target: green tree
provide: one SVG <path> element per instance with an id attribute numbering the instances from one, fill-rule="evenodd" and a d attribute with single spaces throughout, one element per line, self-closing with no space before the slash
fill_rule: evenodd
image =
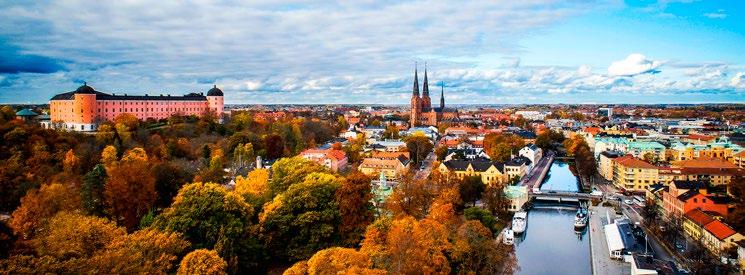
<path id="1" fill-rule="evenodd" d="M 80 195 L 82 206 L 88 215 L 104 216 L 105 212 L 105 198 L 104 193 L 107 176 L 106 169 L 102 164 L 98 164 L 89 172 L 84 176 L 82 185 L 81 186 Z"/>
<path id="2" fill-rule="evenodd" d="M 446 159 L 448 148 L 445 146 L 440 146 L 435 149 L 435 154 L 437 158 L 438 161 L 444 161 L 445 157 Z"/>
<path id="3" fill-rule="evenodd" d="M 266 204 L 259 218 L 262 235 L 268 250 L 278 259 L 300 260 L 310 257 L 314 252 L 324 248 L 330 247 L 338 244 L 340 240 L 338 229 L 341 219 L 335 194 L 341 184 L 339 179 L 333 175 L 325 173 L 312 173 L 305 177 L 303 182 L 291 185 L 286 191 L 276 196 L 272 202 Z"/>
<path id="4" fill-rule="evenodd" d="M 484 209 L 477 207 L 469 207 L 464 210 L 464 216 L 466 220 L 474 220 L 478 221 L 487 228 L 493 233 L 499 232 L 496 227 L 497 223 L 497 219 L 488 211 Z"/>
<path id="5" fill-rule="evenodd" d="M 306 177 L 308 175 L 312 173 L 325 171 L 325 168 L 315 162 L 298 157 L 291 158 L 283 158 L 276 161 L 272 166 L 272 178 L 268 185 L 271 192 L 271 198 L 288 189 L 291 185 L 302 182 Z"/>

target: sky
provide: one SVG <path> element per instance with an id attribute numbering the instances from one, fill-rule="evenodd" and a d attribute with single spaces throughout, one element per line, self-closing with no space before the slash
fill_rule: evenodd
<path id="1" fill-rule="evenodd" d="M 137 94 L 182 94 L 207 91 L 215 84 L 224 91 L 226 104 L 321 104 L 325 103 L 406 104 L 410 99 L 415 65 L 421 73 L 426 65 L 433 98 L 443 89 L 447 104 L 602 103 L 745 103 L 745 1 L 737 0 L 597 0 L 390 1 L 303 1 L 265 0 L 243 1 L 75 1 L 4 1 L 0 2 L 0 103 L 46 103 L 53 95 L 74 90 L 84 82 L 102 92 Z"/>

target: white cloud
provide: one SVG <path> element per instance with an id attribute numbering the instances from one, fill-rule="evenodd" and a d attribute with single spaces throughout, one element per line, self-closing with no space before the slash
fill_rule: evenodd
<path id="1" fill-rule="evenodd" d="M 642 54 L 635 53 L 629 55 L 626 59 L 614 62 L 608 67 L 608 71 L 610 75 L 619 76 L 632 76 L 640 74 L 657 72 L 657 70 L 662 63 L 660 61 L 656 61 L 648 59 Z"/>
<path id="2" fill-rule="evenodd" d="M 722 9 L 720 9 L 716 12 L 708 13 L 704 13 L 703 15 L 711 19 L 723 19 L 727 17 L 728 16 L 726 12 Z"/>
<path id="3" fill-rule="evenodd" d="M 745 73 L 743 72 L 738 72 L 731 80 L 730 85 L 736 88 L 741 88 L 745 89 Z"/>

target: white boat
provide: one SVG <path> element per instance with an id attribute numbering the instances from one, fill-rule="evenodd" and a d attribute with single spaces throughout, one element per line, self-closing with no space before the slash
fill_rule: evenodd
<path id="1" fill-rule="evenodd" d="M 512 231 L 517 234 L 520 234 L 524 232 L 527 226 L 527 212 L 523 211 L 519 211 L 514 214 L 512 222 Z"/>
<path id="2" fill-rule="evenodd" d="M 574 224 L 575 229 L 581 229 L 587 226 L 587 225 L 589 218 L 588 214 L 586 209 L 582 208 L 578 209 L 575 217 Z"/>
<path id="3" fill-rule="evenodd" d="M 513 231 L 509 229 L 505 229 L 503 235 L 503 243 L 507 245 L 513 245 L 514 243 L 514 235 Z"/>

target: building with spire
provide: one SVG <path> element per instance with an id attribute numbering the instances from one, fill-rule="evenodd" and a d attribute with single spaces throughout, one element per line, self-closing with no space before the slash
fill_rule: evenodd
<path id="1" fill-rule="evenodd" d="M 419 93 L 418 70 L 419 69 L 415 68 L 413 91 L 411 101 L 411 108 L 410 123 L 411 127 L 420 126 L 437 126 L 442 120 L 450 120 L 458 117 L 457 109 L 445 109 L 444 90 L 444 85 L 441 86 L 440 107 L 432 107 L 431 100 L 429 93 L 429 85 L 427 68 L 425 64 L 424 78 L 421 98 Z"/>

